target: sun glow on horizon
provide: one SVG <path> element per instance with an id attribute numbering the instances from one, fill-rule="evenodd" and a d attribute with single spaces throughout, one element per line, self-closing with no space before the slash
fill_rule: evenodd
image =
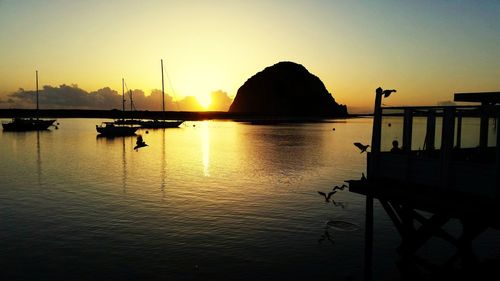
<path id="1" fill-rule="evenodd" d="M 205 95 L 203 96 L 197 96 L 196 98 L 198 102 L 201 106 L 202 107 L 206 110 L 211 106 L 212 102 L 211 97 L 209 95 Z"/>
<path id="2" fill-rule="evenodd" d="M 163 59 L 164 85 L 169 110 L 196 111 L 227 111 L 239 88 L 251 77 L 265 68 L 281 61 L 291 61 L 301 64 L 322 81 L 338 103 L 346 104 L 350 113 L 372 112 L 374 91 L 377 87 L 396 88 L 399 93 L 386 102 L 392 106 L 424 104 L 429 105 L 448 100 L 454 92 L 496 91 L 500 88 L 499 73 L 499 1 L 481 1 L 481 6 L 473 1 L 437 1 L 431 5 L 427 3 L 383 0 L 376 3 L 360 3 L 353 1 L 156 1 L 121 0 L 119 5 L 112 1 L 32 1 L 0 1 L 0 108 L 32 107 L 32 101 L 24 95 L 11 96 L 20 88 L 34 90 L 34 70 L 39 69 L 40 90 L 46 85 L 55 88 L 50 99 L 43 102 L 44 108 L 110 108 L 121 107 L 113 92 L 121 94 L 121 80 L 123 76 L 130 89 L 141 89 L 146 97 L 150 97 L 150 90 L 162 89 L 159 59 Z M 58 86 L 75 84 L 80 89 L 69 89 L 77 97 L 103 89 L 108 99 L 92 99 L 85 96 L 85 104 L 77 98 L 71 98 Z M 157 111 L 163 103 L 157 98 L 141 101 L 138 94 L 137 107 Z M 47 42 L 34 48 L 32 42 Z"/>

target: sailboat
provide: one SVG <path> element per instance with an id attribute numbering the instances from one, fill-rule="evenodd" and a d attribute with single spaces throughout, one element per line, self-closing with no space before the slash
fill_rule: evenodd
<path id="1" fill-rule="evenodd" d="M 103 122 L 100 126 L 96 124 L 96 131 L 100 134 L 106 136 L 121 136 L 134 135 L 139 128 L 139 126 L 128 125 L 124 124 L 125 119 L 122 117 L 121 122 Z M 125 101 L 124 84 L 124 80 L 122 77 L 122 111 L 124 115 L 125 109 Z"/>
<path id="2" fill-rule="evenodd" d="M 36 71 L 36 118 L 13 118 L 10 122 L 6 123 L 2 123 L 3 131 L 33 131 L 46 130 L 53 125 L 56 120 L 54 119 L 39 119 L 39 102 L 38 79 L 38 71 Z"/>
<path id="3" fill-rule="evenodd" d="M 126 119 L 122 118 L 114 121 L 114 124 L 123 125 L 141 125 L 144 121 L 139 119 L 135 119 L 131 118 L 132 119 Z M 132 89 L 131 91 L 129 88 L 130 106 L 130 112 L 132 112 L 135 108 L 133 101 Z"/>
<path id="4" fill-rule="evenodd" d="M 162 119 L 164 120 L 158 120 L 142 121 L 141 123 L 141 127 L 144 128 L 152 128 L 150 129 L 159 128 L 177 128 L 185 121 L 181 120 L 168 120 Z M 161 60 L 161 65 L 162 87 L 162 107 L 163 117 L 165 117 L 165 111 L 164 90 L 164 79 L 163 64 L 163 60 Z"/>

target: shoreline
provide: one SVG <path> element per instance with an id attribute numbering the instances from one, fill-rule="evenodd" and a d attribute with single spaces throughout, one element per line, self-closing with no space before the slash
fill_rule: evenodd
<path id="1" fill-rule="evenodd" d="M 94 110 L 72 109 L 43 109 L 38 112 L 39 118 L 92 118 L 119 119 L 123 118 L 128 119 L 155 119 L 196 121 L 205 120 L 229 120 L 253 122 L 254 121 L 266 123 L 293 122 L 317 122 L 327 119 L 341 119 L 361 117 L 371 117 L 373 114 L 349 114 L 345 116 L 292 116 L 272 115 L 237 113 L 214 111 L 201 111 L 197 112 L 185 111 L 168 111 L 164 112 L 158 111 L 127 111 L 123 112 L 115 109 L 111 110 Z M 37 111 L 33 109 L 0 109 L 0 118 L 15 118 L 13 117 L 28 118 L 33 117 L 37 115 Z"/>

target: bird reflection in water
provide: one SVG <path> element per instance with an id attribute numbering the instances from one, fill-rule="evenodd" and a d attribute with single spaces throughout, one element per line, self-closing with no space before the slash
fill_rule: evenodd
<path id="1" fill-rule="evenodd" d="M 347 202 L 336 202 L 336 201 L 332 199 L 333 200 L 331 200 L 334 206 L 337 207 L 342 207 L 340 208 L 345 209 L 347 206 Z"/>
<path id="2" fill-rule="evenodd" d="M 343 184 L 341 186 L 337 186 L 337 185 L 333 187 L 332 191 L 331 191 L 327 193 L 319 191 L 318 190 L 318 194 L 322 195 L 325 199 L 326 204 L 327 203 L 332 202 L 332 204 L 336 207 L 340 207 L 343 209 L 345 208 L 347 204 L 343 202 L 336 202 L 332 197 L 337 191 L 338 190 L 343 190 L 348 187 L 347 185 Z M 317 242 L 320 243 L 320 244 L 325 241 L 329 241 L 332 245 L 336 242 L 335 241 L 329 231 L 329 230 L 333 228 L 336 229 L 330 223 L 334 221 L 328 221 L 325 227 L 324 232 L 320 237 Z M 334 226 L 337 226 L 337 224 L 334 224 Z"/>
<path id="3" fill-rule="evenodd" d="M 320 244 L 326 240 L 327 241 L 331 243 L 332 244 L 336 243 L 335 242 L 334 239 L 333 239 L 328 231 L 328 229 L 325 229 L 324 233 L 322 234 L 318 240 L 318 244 L 319 242 Z"/>
<path id="4" fill-rule="evenodd" d="M 338 191 L 336 190 L 343 190 L 347 187 L 344 183 L 342 186 L 336 186 L 328 193 L 323 192 L 319 191 L 318 190 L 318 194 L 324 196 L 325 200 L 325 202 L 330 202 L 330 198 Z"/>

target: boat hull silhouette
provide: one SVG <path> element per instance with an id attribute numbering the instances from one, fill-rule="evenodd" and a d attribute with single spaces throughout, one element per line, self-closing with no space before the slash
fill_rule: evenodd
<path id="1" fill-rule="evenodd" d="M 11 121 L 12 122 L 6 123 L 2 123 L 3 129 L 5 131 L 29 131 L 46 130 L 51 126 L 53 125 L 56 120 L 50 120 L 30 119 L 16 118 Z"/>
<path id="2" fill-rule="evenodd" d="M 172 120 L 166 121 L 162 121 L 155 120 L 151 121 L 144 121 L 140 124 L 142 128 L 147 128 L 151 129 L 160 128 L 177 128 L 185 121 L 180 120 L 176 121 Z"/>
<path id="3" fill-rule="evenodd" d="M 135 133 L 139 128 L 140 127 L 129 126 L 125 126 L 117 125 L 112 122 L 108 122 L 104 123 L 100 126 L 96 125 L 96 129 L 99 134 L 109 136 L 121 136 L 134 135 Z"/>

